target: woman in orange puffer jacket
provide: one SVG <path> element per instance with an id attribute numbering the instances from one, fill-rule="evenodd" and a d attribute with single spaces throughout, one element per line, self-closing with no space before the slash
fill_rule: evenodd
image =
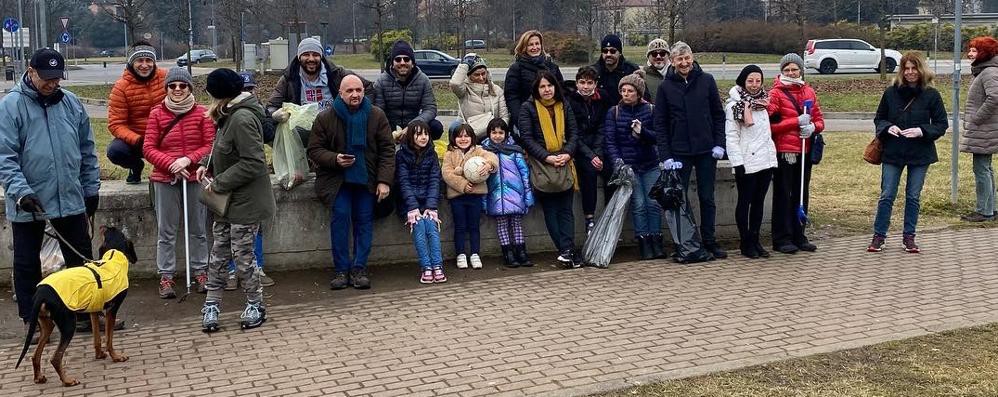
<path id="1" fill-rule="evenodd" d="M 803 80 L 804 62 L 799 55 L 793 53 L 785 55 L 779 64 L 781 72 L 769 93 L 770 101 L 767 109 L 771 120 L 771 130 L 777 153 L 777 167 L 773 177 L 772 230 L 773 249 L 784 254 L 793 254 L 799 250 L 808 251 L 816 251 L 816 247 L 805 235 L 804 225 L 798 219 L 797 211 L 802 193 L 805 212 L 809 204 L 809 188 L 812 166 L 810 156 L 801 159 L 802 148 L 809 151 L 813 141 L 812 136 L 823 131 L 824 127 L 823 116 L 814 90 Z M 804 166 L 804 186 L 801 190 L 801 170 Z M 806 112 L 804 108 L 806 101 L 811 101 L 811 105 Z"/>
<path id="2" fill-rule="evenodd" d="M 161 103 L 154 106 L 150 112 L 143 145 L 143 155 L 154 167 L 150 178 L 154 185 L 154 202 L 158 225 L 157 266 L 161 276 L 160 297 L 166 299 L 175 297 L 173 277 L 176 272 L 175 245 L 178 226 L 183 220 L 183 183 L 187 186 L 188 232 L 191 241 L 190 254 L 191 264 L 199 292 L 204 292 L 207 275 L 208 246 L 205 229 L 207 213 L 205 206 L 199 202 L 201 189 L 195 178 L 195 172 L 200 161 L 210 153 L 216 130 L 214 122 L 207 116 L 205 107 L 196 103 L 192 91 L 193 87 L 191 75 L 183 68 L 174 68 L 169 71 L 166 80 L 167 95 Z"/>

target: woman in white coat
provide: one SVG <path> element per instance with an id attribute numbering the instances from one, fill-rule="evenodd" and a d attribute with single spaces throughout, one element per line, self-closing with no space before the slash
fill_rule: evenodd
<path id="1" fill-rule="evenodd" d="M 492 119 L 499 118 L 510 123 L 510 118 L 502 88 L 492 82 L 485 61 L 474 53 L 469 53 L 458 66 L 449 82 L 450 88 L 458 98 L 459 114 L 459 122 L 473 126 L 476 135 L 479 139 L 487 138 L 487 125 Z"/>
<path id="2" fill-rule="evenodd" d="M 760 244 L 759 235 L 763 214 L 765 200 L 773 174 L 773 169 L 777 167 L 776 147 L 772 138 L 768 113 L 768 93 L 763 87 L 763 72 L 757 65 L 748 65 L 741 72 L 736 80 L 736 86 L 731 88 L 725 108 L 726 114 L 726 148 L 730 162 L 735 171 L 735 177 L 738 194 L 736 209 L 736 219 L 740 236 L 740 248 L 742 255 L 751 258 L 768 257 L 771 255 Z"/>

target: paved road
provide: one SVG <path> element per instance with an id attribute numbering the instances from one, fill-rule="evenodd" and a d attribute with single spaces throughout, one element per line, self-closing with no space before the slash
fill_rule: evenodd
<path id="1" fill-rule="evenodd" d="M 375 290 L 359 295 L 332 294 L 332 299 L 307 304 L 270 306 L 270 321 L 259 329 L 242 332 L 235 327 L 240 306 L 231 292 L 221 320 L 227 328 L 213 336 L 200 333 L 196 312 L 175 323 L 119 332 L 115 344 L 131 358 L 126 364 L 93 360 L 89 335 L 78 334 L 67 354 L 68 372 L 81 377 L 82 385 L 67 389 L 58 384 L 50 366 L 44 365 L 50 384 L 33 385 L 29 366 L 0 365 L 0 380 L 6 395 L 26 396 L 95 395 L 231 396 L 235 395 L 356 396 L 422 396 L 437 395 L 472 396 L 575 395 L 849 348 L 997 321 L 998 267 L 983 259 L 998 256 L 997 229 L 969 229 L 920 234 L 923 254 L 902 253 L 898 236 L 892 236 L 885 253 L 865 253 L 868 235 L 819 242 L 819 251 L 763 260 L 730 259 L 692 266 L 653 261 L 615 264 L 611 270 L 585 269 L 508 276 L 492 280 L 419 287 L 412 276 L 413 289 L 387 292 Z M 0 356 L 6 364 L 15 361 L 18 345 L 4 344 Z"/>

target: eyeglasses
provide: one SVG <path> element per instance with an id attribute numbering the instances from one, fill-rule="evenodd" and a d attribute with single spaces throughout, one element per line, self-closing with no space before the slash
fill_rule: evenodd
<path id="1" fill-rule="evenodd" d="M 606 48 L 602 49 L 602 51 L 603 54 L 611 54 L 609 55 L 617 54 L 618 52 L 618 50 L 614 48 Z"/>
<path id="2" fill-rule="evenodd" d="M 182 90 L 186 89 L 190 86 L 189 85 L 185 83 L 170 83 L 172 84 L 168 84 L 168 88 L 172 90 Z"/>
<path id="3" fill-rule="evenodd" d="M 655 51 L 648 54 L 652 57 L 659 57 L 664 58 L 669 56 L 668 52 L 662 51 Z"/>
<path id="4" fill-rule="evenodd" d="M 398 56 L 393 59 L 395 63 L 407 63 L 411 61 L 412 60 L 410 57 L 406 56 Z"/>

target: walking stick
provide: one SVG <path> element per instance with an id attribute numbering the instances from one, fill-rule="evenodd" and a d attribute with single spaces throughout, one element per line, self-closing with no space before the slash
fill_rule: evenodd
<path id="1" fill-rule="evenodd" d="M 804 190 L 805 180 L 805 161 L 809 161 L 806 158 L 806 138 L 802 136 L 801 155 L 800 164 L 801 170 L 800 191 L 800 195 L 798 211 L 798 219 L 802 226 L 806 226 L 809 221 L 804 205 L 804 200 L 805 194 Z M 813 105 L 813 100 L 805 100 L 803 109 L 805 114 L 809 114 L 809 110 Z"/>
<path id="2" fill-rule="evenodd" d="M 180 181 L 182 185 L 183 215 L 185 252 L 186 272 L 186 280 L 187 294 L 190 295 L 191 285 L 191 280 L 190 273 L 191 275 L 190 255 L 188 215 L 188 201 L 187 182 L 186 178 L 181 178 Z"/>

